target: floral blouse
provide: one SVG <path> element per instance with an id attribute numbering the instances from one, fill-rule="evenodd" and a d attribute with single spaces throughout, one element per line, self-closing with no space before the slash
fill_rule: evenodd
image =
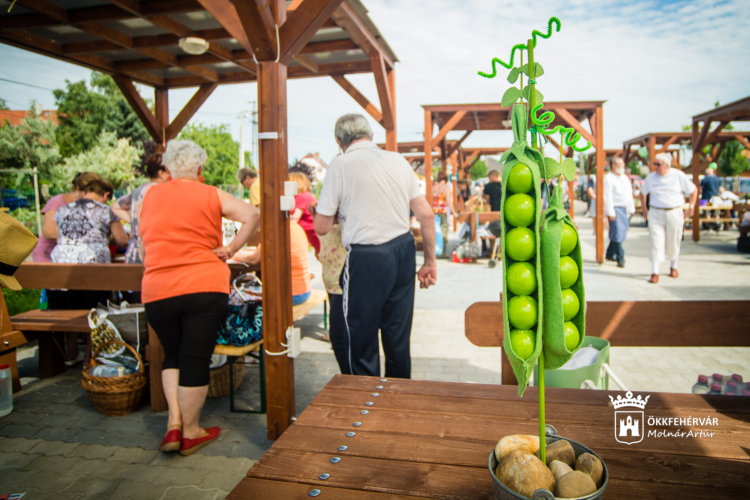
<path id="1" fill-rule="evenodd" d="M 139 252 L 140 233 L 139 232 L 139 223 L 141 207 L 143 200 L 149 188 L 156 184 L 152 182 L 148 182 L 140 186 L 128 194 L 118 199 L 118 203 L 123 210 L 129 210 L 131 215 L 130 228 L 130 237 L 125 255 L 125 263 L 142 263 Z"/>
<path id="2" fill-rule="evenodd" d="M 52 262 L 61 263 L 111 263 L 111 256 L 108 245 L 110 232 L 110 224 L 118 219 L 107 205 L 85 198 L 60 207 L 54 217 L 59 229 L 59 235 L 57 243 L 50 256 Z"/>
<path id="3" fill-rule="evenodd" d="M 340 278 L 346 260 L 347 252 L 346 248 L 342 245 L 341 230 L 341 226 L 336 223 L 327 234 L 320 237 L 320 250 L 318 258 L 322 265 L 322 277 L 326 291 L 330 294 L 344 294 L 340 286 Z"/>

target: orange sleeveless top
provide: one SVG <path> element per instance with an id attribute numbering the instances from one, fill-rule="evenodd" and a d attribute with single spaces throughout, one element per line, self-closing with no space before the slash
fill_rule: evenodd
<path id="1" fill-rule="evenodd" d="M 221 205 L 217 189 L 197 182 L 174 180 L 150 188 L 142 203 L 140 226 L 140 239 L 145 251 L 145 270 L 142 282 L 142 302 L 147 303 L 182 295 L 207 292 L 229 293 L 230 272 L 227 264 L 219 259 L 211 250 L 222 245 L 222 218 Z"/>

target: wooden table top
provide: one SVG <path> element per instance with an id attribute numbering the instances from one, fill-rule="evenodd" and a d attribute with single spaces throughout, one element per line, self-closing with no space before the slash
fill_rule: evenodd
<path id="1" fill-rule="evenodd" d="M 488 455 L 500 437 L 511 434 L 537 434 L 537 389 L 529 388 L 522 399 L 517 396 L 517 387 L 395 379 L 335 375 L 293 424 L 252 468 L 227 498 L 232 499 L 310 499 L 310 490 L 319 489 L 321 499 L 381 500 L 386 498 L 477 499 L 493 499 L 492 484 L 487 467 Z M 695 438 L 646 436 L 641 443 L 629 445 L 616 442 L 614 433 L 614 409 L 608 396 L 625 395 L 623 391 L 592 391 L 548 388 L 546 392 L 546 422 L 556 427 L 558 434 L 588 446 L 600 455 L 609 468 L 610 479 L 605 499 L 664 499 L 746 498 L 750 473 L 750 397 L 712 396 L 665 393 L 635 393 L 650 397 L 644 411 L 646 418 L 718 418 L 718 425 L 646 425 L 646 432 L 708 429 L 715 434 L 711 437 Z M 338 463 L 330 463 L 333 457 L 341 458 Z M 320 479 L 321 474 L 329 474 L 328 479 Z"/>

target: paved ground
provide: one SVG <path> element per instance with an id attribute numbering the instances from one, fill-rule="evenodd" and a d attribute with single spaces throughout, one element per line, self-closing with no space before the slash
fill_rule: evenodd
<path id="1" fill-rule="evenodd" d="M 22 353 L 21 369 L 27 389 L 15 396 L 15 412 L 0 419 L 0 492 L 26 492 L 29 500 L 90 498 L 125 499 L 202 499 L 223 498 L 271 444 L 265 437 L 265 416 L 229 413 L 227 398 L 207 401 L 202 424 L 222 426 L 221 439 L 191 457 L 161 454 L 157 447 L 165 431 L 166 415 L 151 413 L 148 406 L 126 417 L 106 417 L 96 412 L 80 387 L 80 371 L 72 369 L 53 379 L 35 380 L 36 366 L 35 348 Z M 593 300 L 649 300 L 750 299 L 750 257 L 736 253 L 736 232 L 706 235 L 699 245 L 687 238 L 683 245 L 679 280 L 664 277 L 658 286 L 646 283 L 650 273 L 647 229 L 637 217 L 625 246 L 628 267 L 619 270 L 612 262 L 599 267 L 595 262 L 591 221 L 580 216 L 576 218 L 581 229 L 587 297 Z M 500 349 L 474 347 L 464 338 L 463 313 L 471 303 L 498 299 L 501 288 L 501 268 L 490 269 L 484 260 L 477 264 L 455 264 L 440 260 L 437 287 L 417 293 L 412 341 L 413 377 L 419 379 L 485 383 L 500 383 Z M 629 389 L 688 392 L 698 373 L 739 373 L 750 379 L 750 348 L 612 348 L 610 363 Z M 297 410 L 299 414 L 338 369 L 323 328 L 322 305 L 297 324 L 303 327 L 303 355 L 295 361 Z M 237 399 L 257 405 L 258 367 L 250 366 Z M 314 263 L 311 271 L 320 276 L 319 267 Z"/>

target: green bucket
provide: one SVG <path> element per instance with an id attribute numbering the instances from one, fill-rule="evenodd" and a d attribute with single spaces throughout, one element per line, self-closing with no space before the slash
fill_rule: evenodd
<path id="1" fill-rule="evenodd" d="M 606 340 L 596 337 L 585 336 L 582 347 L 591 346 L 599 351 L 596 360 L 592 365 L 570 370 L 559 369 L 553 370 L 545 370 L 545 387 L 568 388 L 580 389 L 583 382 L 586 380 L 592 381 L 598 390 L 608 390 L 609 386 L 609 375 L 605 373 L 602 377 L 602 365 L 605 363 L 609 364 L 610 343 Z M 538 364 L 534 366 L 533 379 L 533 386 L 537 386 L 538 374 Z"/>

